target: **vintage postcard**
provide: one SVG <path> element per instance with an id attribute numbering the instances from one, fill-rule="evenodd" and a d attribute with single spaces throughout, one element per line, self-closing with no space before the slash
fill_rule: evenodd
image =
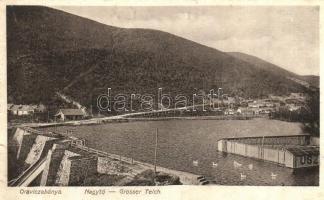
<path id="1" fill-rule="evenodd" d="M 320 150 L 320 36 L 322 8 L 319 1 L 288 1 L 283 4 L 266 4 L 262 1 L 204 2 L 197 1 L 161 2 L 130 1 L 121 3 L 107 1 L 85 2 L 46 1 L 42 3 L 30 1 L 7 2 L 1 4 L 1 102 L 1 179 L 2 185 L 0 199 L 59 199 L 63 198 L 102 199 L 243 199 L 319 199 L 324 194 L 320 182 L 321 155 Z"/>

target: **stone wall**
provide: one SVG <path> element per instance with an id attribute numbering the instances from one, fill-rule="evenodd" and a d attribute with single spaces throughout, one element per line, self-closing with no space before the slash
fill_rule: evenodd
<path id="1" fill-rule="evenodd" d="M 8 140 L 8 164 L 9 162 L 8 178 L 11 179 L 17 176 L 25 169 L 24 162 L 27 156 L 36 136 L 32 135 L 29 133 L 20 128 L 10 130 L 12 131 L 11 136 Z"/>
<path id="2" fill-rule="evenodd" d="M 70 145 L 62 144 L 54 144 L 52 149 L 48 152 L 47 159 L 47 163 L 43 172 L 42 177 L 40 183 L 41 186 L 68 186 L 73 185 L 75 186 L 82 185 L 86 177 L 91 176 L 97 173 L 97 164 L 98 160 L 96 156 L 83 155 L 72 151 L 69 149 Z"/>
<path id="3" fill-rule="evenodd" d="M 86 177 L 91 176 L 97 173 L 97 157 L 83 157 L 79 158 L 69 158 L 69 159 L 71 163 L 69 181 L 69 185 L 72 186 L 76 186 L 83 185 L 84 181 Z"/>
<path id="4" fill-rule="evenodd" d="M 66 150 L 65 149 L 64 154 L 62 160 L 60 163 L 60 165 L 56 176 L 54 185 L 57 186 L 68 186 L 69 184 L 69 180 L 71 167 L 71 163 L 69 159 L 69 157 L 77 156 L 81 156 L 79 154 Z"/>
<path id="5" fill-rule="evenodd" d="M 56 175 L 57 175 L 61 162 L 65 153 L 65 150 L 69 147 L 69 143 L 67 142 L 65 143 L 53 144 L 53 146 L 51 150 L 50 149 L 47 156 L 46 165 L 44 171 L 43 171 L 41 180 L 40 185 L 43 186 L 51 186 L 55 184 Z"/>
<path id="6" fill-rule="evenodd" d="M 21 147 L 24 135 L 24 130 L 19 128 L 15 128 L 17 129 L 10 130 L 13 132 L 11 137 L 9 137 L 9 133 L 8 134 L 8 151 L 12 154 L 10 155 L 14 155 L 16 159 L 18 159 L 18 155 Z M 7 131 L 9 132 L 9 130 Z"/>
<path id="7" fill-rule="evenodd" d="M 40 182 L 40 186 L 47 186 L 50 181 L 49 178 L 51 177 L 49 172 L 51 171 L 51 167 L 50 167 L 53 161 L 52 162 L 53 153 L 53 149 L 49 150 L 47 155 L 46 158 L 46 164 L 44 169 L 42 173 L 42 176 Z"/>
<path id="8" fill-rule="evenodd" d="M 38 135 L 35 140 L 31 148 L 29 153 L 28 154 L 26 159 L 25 162 L 28 165 L 32 165 L 36 162 L 38 161 L 41 156 L 43 152 L 43 150 L 46 151 L 49 149 L 44 149 L 46 143 L 50 143 L 47 141 L 52 140 L 56 139 L 55 138 L 43 136 L 42 135 Z"/>
<path id="9" fill-rule="evenodd" d="M 98 161 L 97 168 L 98 173 L 107 174 L 126 174 L 131 172 L 131 169 L 127 167 L 123 164 L 120 163 L 120 161 L 111 159 L 112 158 L 104 157 L 98 157 Z"/>
<path id="10" fill-rule="evenodd" d="M 25 134 L 23 137 L 22 143 L 19 149 L 17 156 L 17 163 L 24 169 L 26 169 L 29 165 L 25 163 L 25 161 L 28 155 L 29 154 L 32 147 L 37 136 L 38 135 L 29 134 Z"/>

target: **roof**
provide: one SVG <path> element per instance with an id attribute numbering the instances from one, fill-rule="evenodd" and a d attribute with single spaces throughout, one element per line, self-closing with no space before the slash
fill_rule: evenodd
<path id="1" fill-rule="evenodd" d="M 27 105 L 22 105 L 19 109 L 19 110 L 26 111 L 32 111 L 35 109 L 31 106 Z"/>
<path id="2" fill-rule="evenodd" d="M 34 109 L 34 108 L 28 105 L 13 105 L 10 109 L 10 110 L 25 111 L 33 111 Z"/>
<path id="3" fill-rule="evenodd" d="M 79 109 L 60 109 L 58 113 L 55 115 L 59 115 L 59 113 L 61 113 L 65 115 L 73 115 L 73 116 L 77 115 L 81 116 L 82 114 L 82 116 L 86 114 L 81 110 Z"/>
<path id="4" fill-rule="evenodd" d="M 295 135 L 276 135 L 260 136 L 255 136 L 239 137 L 228 137 L 220 139 L 221 140 L 235 140 L 233 141 L 240 139 L 248 139 L 265 138 L 281 138 L 298 137 L 310 137 L 310 135 L 308 134 L 299 134 Z"/>
<path id="5" fill-rule="evenodd" d="M 12 105 L 11 110 L 19 110 L 19 107 L 21 106 L 17 105 Z"/>
<path id="6" fill-rule="evenodd" d="M 298 146 L 294 147 L 290 147 L 286 149 L 295 156 L 312 155 L 319 155 L 319 147 L 317 146 Z"/>
<path id="7" fill-rule="evenodd" d="M 7 109 L 12 109 L 10 108 L 14 105 L 9 103 L 7 105 Z"/>

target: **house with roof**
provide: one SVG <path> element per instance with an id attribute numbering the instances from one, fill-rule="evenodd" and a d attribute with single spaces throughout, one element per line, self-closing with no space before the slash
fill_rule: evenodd
<path id="1" fill-rule="evenodd" d="M 225 115 L 234 115 L 235 113 L 234 109 L 226 109 L 224 112 Z"/>
<path id="2" fill-rule="evenodd" d="M 7 111 L 10 112 L 12 107 L 13 107 L 14 104 L 8 103 L 7 106 Z"/>
<path id="3" fill-rule="evenodd" d="M 32 105 L 36 113 L 44 113 L 47 109 L 45 105 L 41 103 L 37 105 Z"/>
<path id="4" fill-rule="evenodd" d="M 235 98 L 233 97 L 227 97 L 227 98 L 223 100 L 224 104 L 226 104 L 230 105 L 233 104 L 231 105 L 235 104 Z"/>
<path id="5" fill-rule="evenodd" d="M 82 119 L 86 116 L 85 112 L 80 109 L 60 109 L 55 116 L 58 119 L 63 121 L 70 120 L 78 120 Z"/>
<path id="6" fill-rule="evenodd" d="M 253 115 L 254 113 L 254 112 L 251 108 L 247 107 L 239 107 L 236 112 L 238 113 L 236 114 L 249 115 Z"/>
<path id="7" fill-rule="evenodd" d="M 21 116 L 26 115 L 30 115 L 34 113 L 34 108 L 32 106 L 26 105 L 12 105 L 10 109 L 8 110 L 12 113 L 10 114 Z"/>

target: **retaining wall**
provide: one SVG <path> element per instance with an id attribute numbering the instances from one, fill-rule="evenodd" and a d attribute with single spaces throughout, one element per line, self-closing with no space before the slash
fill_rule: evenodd
<path id="1" fill-rule="evenodd" d="M 50 146 L 45 144 L 48 143 L 49 143 L 50 140 L 54 140 L 55 138 L 48 137 L 40 135 L 38 135 L 34 141 L 34 142 L 29 152 L 25 161 L 26 164 L 28 165 L 32 165 L 36 162 L 38 161 L 41 156 L 43 152 L 43 150 L 46 151 L 48 151 L 49 147 Z M 47 149 L 44 147 L 47 146 Z"/>
<path id="2" fill-rule="evenodd" d="M 120 161 L 116 160 L 111 159 L 113 158 L 105 157 L 100 157 L 102 156 L 98 157 L 98 161 L 97 168 L 98 173 L 107 174 L 115 174 L 130 173 L 132 170 L 129 168 L 124 165 L 126 164 L 121 164 Z"/>
<path id="3" fill-rule="evenodd" d="M 80 156 L 80 155 L 70 151 L 65 150 L 64 153 L 62 160 L 61 160 L 59 168 L 56 176 L 54 185 L 59 186 L 68 186 L 69 182 L 69 177 L 70 173 L 71 163 L 69 159 L 69 157 L 76 156 Z"/>
<path id="4" fill-rule="evenodd" d="M 43 171 L 41 180 L 40 185 L 43 186 L 51 186 L 55 184 L 56 176 L 58 172 L 61 162 L 65 153 L 65 151 L 69 146 L 69 142 L 64 143 L 54 144 L 51 150 L 49 150 L 47 156 L 46 161 L 46 165 L 44 171 Z"/>
<path id="5" fill-rule="evenodd" d="M 97 173 L 97 158 L 95 157 L 83 157 L 79 158 L 69 158 L 70 164 L 69 185 L 70 186 L 76 186 L 83 185 L 83 181 L 84 181 L 86 177 L 93 175 Z"/>

